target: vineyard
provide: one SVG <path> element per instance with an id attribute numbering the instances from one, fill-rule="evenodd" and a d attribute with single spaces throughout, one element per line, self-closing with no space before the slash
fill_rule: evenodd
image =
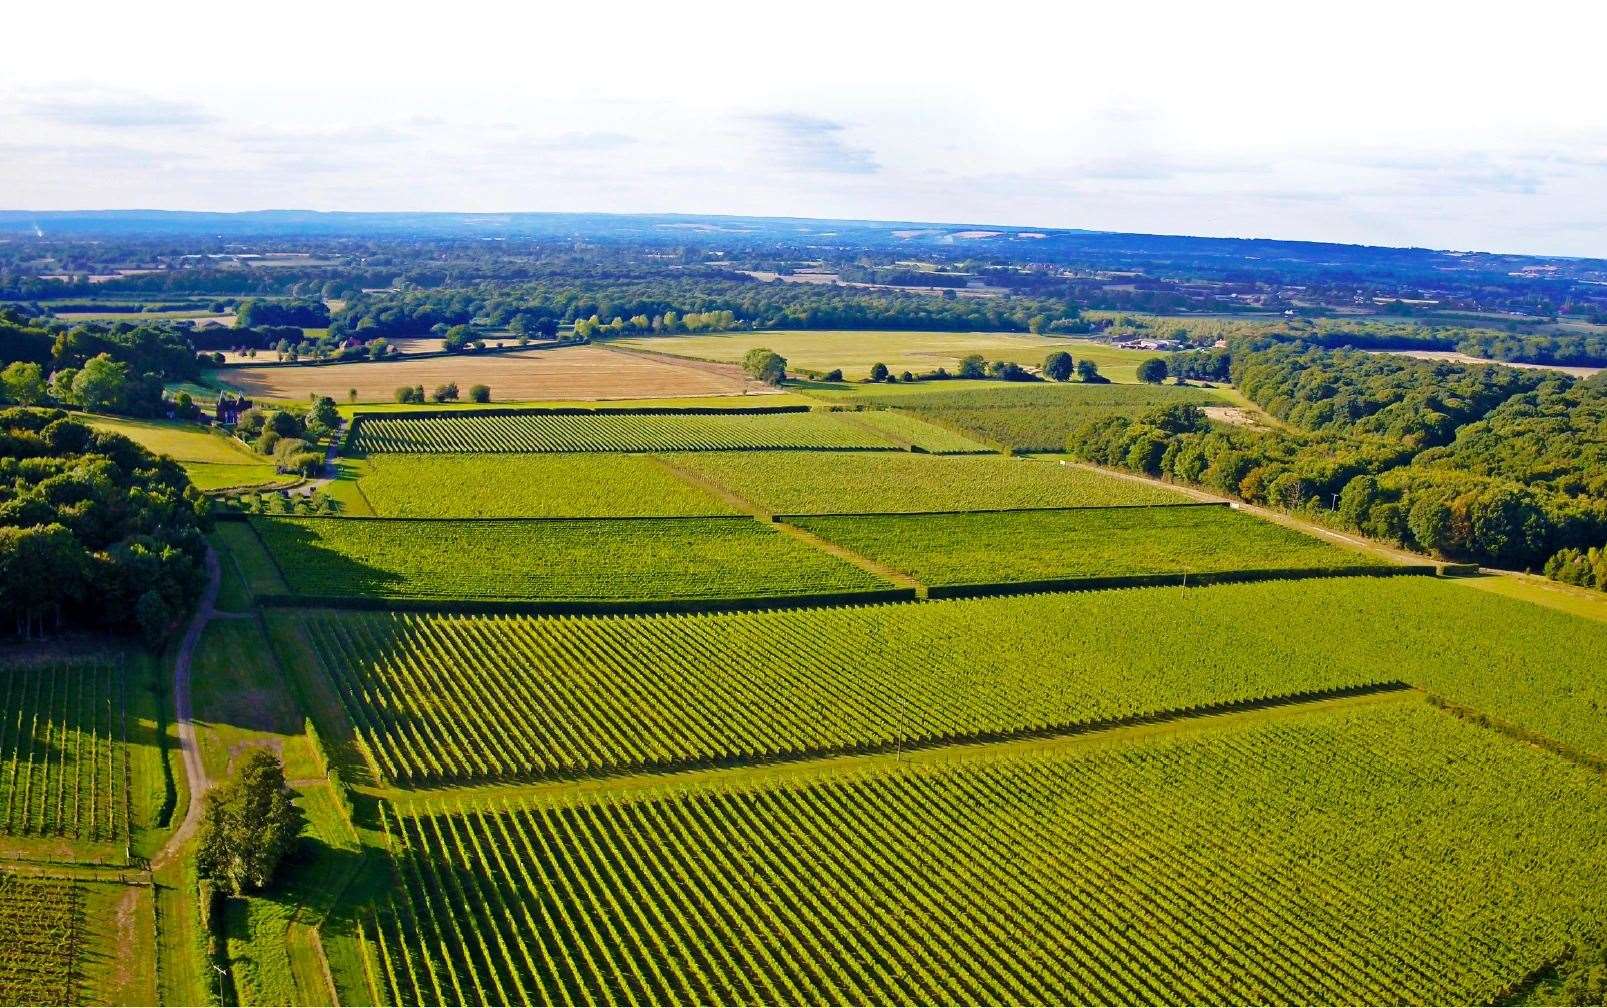
<path id="1" fill-rule="evenodd" d="M 83 896 L 76 882 L 54 879 L 35 879 L 0 873 L 0 1002 L 9 1005 L 62 1005 L 83 1003 L 76 981 L 83 935 Z"/>
<path id="2" fill-rule="evenodd" d="M 447 453 L 626 452 L 789 449 L 895 450 L 898 442 L 824 412 L 757 414 L 551 414 L 543 413 L 423 417 L 362 417 L 358 422 L 354 446 L 361 452 Z"/>
<path id="3" fill-rule="evenodd" d="M 1377 559 L 1223 507 L 1168 507 L 1081 509 L 1003 513 L 969 513 L 795 518 L 790 523 L 930 585 L 1021 582 L 1061 578 L 1267 570 L 1329 570 L 1378 565 Z"/>
<path id="4" fill-rule="evenodd" d="M 1592 879 L 1607 851 L 1607 790 L 1598 776 L 1412 702 L 1254 719 L 1204 733 L 923 764 L 884 759 L 874 767 L 757 782 L 535 804 L 441 800 L 426 815 L 387 814 L 398 883 L 365 926 L 385 1004 L 741 1003 L 800 1004 L 1490 1003 L 1606 920 Z"/>
<path id="5" fill-rule="evenodd" d="M 991 453 L 993 449 L 975 440 L 925 421 L 906 413 L 882 409 L 855 412 L 846 416 L 848 422 L 874 430 L 901 444 L 907 443 L 920 451 L 935 454 L 974 454 Z"/>
<path id="6" fill-rule="evenodd" d="M 276 519 L 253 517 L 251 521 L 294 593 L 308 596 L 541 600 L 694 599 L 794 595 L 887 588 L 887 582 L 749 518 L 673 518 L 630 520 L 524 520 Z"/>
<path id="7" fill-rule="evenodd" d="M 1596 657 L 1607 652 L 1607 627 L 1423 578 L 1335 579 L 1220 586 L 1195 590 L 1147 589 L 768 612 L 606 618 L 502 618 L 332 613 L 281 617 L 304 631 L 380 775 L 399 783 L 547 777 L 740 760 L 752 761 L 1044 729 L 1400 679 L 1607 755 L 1607 734 L 1596 711 L 1607 699 Z M 1547 640 L 1573 640 L 1577 647 L 1542 662 L 1534 657 Z"/>
<path id="8" fill-rule="evenodd" d="M 1189 387 L 1137 385 L 1025 384 L 1002 387 L 966 387 L 945 390 L 942 382 L 931 386 L 853 394 L 854 403 L 905 410 L 941 426 L 967 432 L 986 442 L 1000 444 L 1017 451 L 1064 451 L 1068 432 L 1084 422 L 1112 415 L 1138 416 L 1152 408 L 1184 403 L 1209 404 L 1224 401 L 1212 390 Z"/>
<path id="9" fill-rule="evenodd" d="M 943 457 L 903 453 L 699 453 L 673 457 L 676 464 L 724 486 L 772 514 L 908 512 L 1014 508 L 1115 506 L 1178 503 L 1186 498 L 1169 490 L 1076 467 L 1045 461 L 988 456 Z"/>
<path id="10" fill-rule="evenodd" d="M 126 716 L 123 671 L 115 661 L 90 659 L 0 669 L 5 715 L 0 728 L 0 831 L 15 836 L 63 837 L 92 841 L 115 841 L 128 836 L 128 755 L 125 748 Z"/>
<path id="11" fill-rule="evenodd" d="M 735 513 L 730 506 L 681 480 L 649 458 L 635 455 L 573 454 L 490 455 L 486 454 L 438 455 L 375 454 L 368 460 L 358 485 L 377 515 L 389 517 L 600 517 L 710 515 Z"/>

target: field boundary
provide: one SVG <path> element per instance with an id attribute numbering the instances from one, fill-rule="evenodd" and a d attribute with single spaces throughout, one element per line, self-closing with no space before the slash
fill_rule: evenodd
<path id="1" fill-rule="evenodd" d="M 699 759 L 669 760 L 623 766 L 617 770 L 483 778 L 456 783 L 447 780 L 403 788 L 387 782 L 380 787 L 355 789 L 393 803 L 412 802 L 424 804 L 470 792 L 508 791 L 524 787 L 573 784 L 577 782 L 661 778 L 671 783 L 677 774 L 797 765 L 849 757 L 922 753 L 954 748 L 1073 738 L 1137 727 L 1183 722 L 1223 715 L 1301 706 L 1336 700 L 1395 694 L 1414 694 L 1422 692 L 1401 680 L 1380 681 L 1314 689 L 1260 697 L 1219 701 L 1125 715 L 1028 727 L 933 735 L 925 737 L 827 747 L 770 756 L 739 756 Z"/>
<path id="2" fill-rule="evenodd" d="M 341 522 L 395 522 L 473 524 L 494 523 L 517 524 L 534 524 L 560 522 L 654 522 L 708 521 L 715 520 L 738 522 L 753 521 L 755 516 L 746 513 L 734 514 L 727 512 L 700 514 L 667 515 L 567 516 L 535 515 L 502 517 L 474 516 L 467 517 L 370 515 L 313 514 L 259 514 L 248 512 L 228 512 L 229 520 L 249 520 L 253 518 L 271 520 L 321 520 Z"/>
<path id="3" fill-rule="evenodd" d="M 1166 503 L 1102 504 L 1059 506 L 985 507 L 971 508 L 887 511 L 814 512 L 777 513 L 773 517 L 777 520 L 835 517 L 856 518 L 876 518 L 880 517 L 899 518 L 946 515 L 1035 513 L 1188 508 L 1232 508 L 1228 502 L 1195 501 L 1179 501 Z"/>
<path id="4" fill-rule="evenodd" d="M 697 406 L 490 406 L 479 408 L 440 410 L 427 408 L 418 410 L 366 410 L 359 406 L 354 408 L 351 414 L 353 424 L 371 418 L 401 420 L 532 415 L 561 416 L 615 415 L 624 416 L 729 415 L 754 415 L 816 412 L 812 406 L 798 404 L 781 404 L 732 407 Z"/>
<path id="5" fill-rule="evenodd" d="M 448 350 L 436 350 L 398 353 L 378 358 L 356 357 L 341 359 L 318 358 L 301 360 L 227 361 L 221 364 L 208 364 L 205 369 L 211 371 L 250 368 L 293 368 L 297 367 L 316 368 L 346 364 L 398 362 L 431 358 L 452 357 L 468 358 L 524 351 L 550 350 L 585 345 L 578 342 L 560 342 L 542 341 L 523 345 L 488 346 L 475 351 L 467 352 Z"/>
<path id="6" fill-rule="evenodd" d="M 1536 747 L 1588 769 L 1607 775 L 1607 759 L 1567 745 L 1552 738 L 1495 717 L 1481 710 L 1459 704 L 1431 691 L 1420 689 L 1428 703 L 1452 716 L 1503 735 L 1514 741 Z"/>
<path id="7" fill-rule="evenodd" d="M 1268 568 L 1186 573 L 1163 573 L 1061 578 L 1014 582 L 999 582 L 929 586 L 927 594 L 930 599 L 937 600 L 1133 588 L 1177 587 L 1184 588 L 1248 582 L 1349 577 L 1438 576 L 1435 565 L 1365 565 L 1339 568 Z"/>
<path id="8" fill-rule="evenodd" d="M 591 616 L 628 615 L 708 614 L 799 608 L 818 608 L 915 601 L 919 598 L 914 588 L 886 588 L 844 592 L 762 596 L 635 600 L 563 600 L 471 599 L 412 597 L 359 597 L 282 594 L 255 595 L 255 603 L 264 608 L 418 612 L 476 615 Z"/>

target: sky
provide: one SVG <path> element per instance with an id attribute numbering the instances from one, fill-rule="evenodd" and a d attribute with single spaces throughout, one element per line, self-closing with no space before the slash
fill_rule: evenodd
<path id="1" fill-rule="evenodd" d="M 348 3 L 128 3 L 16 4 L 6 13 L 8 48 L 0 67 L 0 209 L 386 210 L 675 212 L 925 221 L 1311 240 L 1607 258 L 1607 79 L 1602 54 L 1607 5 L 1596 3 L 1178 3 L 754 3 Z"/>

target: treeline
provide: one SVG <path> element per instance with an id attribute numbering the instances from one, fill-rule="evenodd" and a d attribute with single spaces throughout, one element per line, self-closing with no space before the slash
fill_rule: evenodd
<path id="1" fill-rule="evenodd" d="M 1067 450 L 1090 461 L 1196 485 L 1249 501 L 1298 511 L 1410 548 L 1456 559 L 1524 569 L 1541 569 L 1563 550 L 1584 550 L 1607 541 L 1607 425 L 1607 382 L 1578 383 L 1564 376 L 1489 366 L 1458 366 L 1322 349 L 1302 344 L 1233 344 L 1230 377 L 1259 407 L 1296 428 L 1296 433 L 1215 427 L 1194 407 L 1175 407 L 1134 418 L 1118 416 L 1095 420 L 1071 432 Z"/>
<path id="2" fill-rule="evenodd" d="M 245 298 L 237 305 L 235 316 L 235 327 L 242 329 L 269 327 L 323 328 L 330 324 L 330 313 L 321 299 L 262 300 L 255 298 Z"/>
<path id="3" fill-rule="evenodd" d="M 206 503 L 174 460 L 156 457 L 122 435 L 95 431 L 58 410 L 0 409 L 0 610 L 7 614 L 6 627 L 27 638 L 74 627 L 141 633 L 154 645 L 184 617 L 197 596 L 201 581 Z"/>

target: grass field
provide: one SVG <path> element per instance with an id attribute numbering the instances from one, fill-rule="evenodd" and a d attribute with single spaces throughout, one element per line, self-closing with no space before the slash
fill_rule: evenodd
<path id="1" fill-rule="evenodd" d="M 473 384 L 487 384 L 498 401 L 567 399 L 582 400 L 723 395 L 740 396 L 751 386 L 739 368 L 673 362 L 591 346 L 573 346 L 560 348 L 300 367 L 239 367 L 207 372 L 208 381 L 223 383 L 251 397 L 306 402 L 310 394 L 327 395 L 348 403 L 348 390 L 356 389 L 358 403 L 392 402 L 397 386 L 423 385 L 427 393 L 439 385 L 455 381 L 465 395 Z"/>
<path id="2" fill-rule="evenodd" d="M 927 422 L 909 414 L 885 409 L 854 411 L 842 416 L 847 422 L 869 428 L 890 438 L 901 446 L 909 445 L 914 450 L 935 454 L 971 454 L 992 452 L 993 448 L 980 442 Z"/>
<path id="3" fill-rule="evenodd" d="M 144 420 L 75 413 L 75 417 L 95 429 L 123 434 L 154 453 L 167 455 L 183 463 L 205 463 L 213 465 L 262 465 L 265 459 L 237 440 L 227 435 L 196 424 L 180 421 Z"/>
<path id="4" fill-rule="evenodd" d="M 372 917 L 374 949 L 387 1000 L 405 1004 L 540 1003 L 1382 1003 L 1491 1003 L 1604 920 L 1589 878 L 1607 851 L 1607 792 L 1598 775 L 1413 703 L 1248 720 L 1214 732 L 930 766 L 910 765 L 695 791 L 526 805 L 440 800 L 431 815 L 391 815 L 398 886 Z"/>
<path id="5" fill-rule="evenodd" d="M 823 411 L 798 413 L 653 415 L 627 414 L 530 414 L 421 418 L 389 417 L 363 420 L 358 427 L 355 448 L 366 453 L 559 452 L 629 452 L 759 449 L 897 449 L 899 444 L 886 436 Z"/>
<path id="6" fill-rule="evenodd" d="M 522 455 L 500 454 L 428 455 L 375 454 L 368 460 L 357 485 L 376 515 L 392 517 L 581 517 L 711 515 L 736 513 L 730 505 L 683 481 L 649 457 L 633 455 L 551 453 Z"/>
<path id="7" fill-rule="evenodd" d="M 1378 564 L 1376 559 L 1222 507 L 1179 507 L 1119 508 L 970 514 L 888 515 L 841 517 L 799 517 L 788 522 L 931 586 L 1149 574 L 1178 574 L 1277 569 L 1337 569 Z"/>
<path id="8" fill-rule="evenodd" d="M 1029 384 L 958 382 L 940 382 L 918 385 L 817 390 L 811 393 L 828 400 L 901 409 L 931 422 L 1016 451 L 1064 451 L 1067 433 L 1083 422 L 1115 414 L 1137 416 L 1154 407 L 1186 402 L 1202 404 L 1230 401 L 1218 390 L 1193 387 L 1138 385 Z"/>
<path id="9" fill-rule="evenodd" d="M 1179 503 L 1187 498 L 1166 490 L 1052 462 L 987 455 L 954 457 L 884 452 L 777 452 L 760 455 L 749 453 L 695 453 L 667 456 L 673 464 L 719 483 L 771 514 L 927 511 L 1039 507 L 1074 507 Z"/>
<path id="10" fill-rule="evenodd" d="M 764 524 L 744 518 L 703 518 L 627 520 L 440 521 L 414 520 L 252 518 L 253 523 L 295 593 L 308 595 L 536 600 L 622 600 L 777 596 L 883 588 L 888 584 L 846 562 L 816 550 Z"/>
<path id="11" fill-rule="evenodd" d="M 1040 367 L 1048 353 L 1063 349 L 1077 359 L 1093 360 L 1105 376 L 1116 382 L 1135 382 L 1138 363 L 1157 354 L 1123 350 L 1092 341 L 1017 333 L 986 333 L 895 331 L 818 330 L 814 331 L 773 331 L 624 339 L 616 341 L 620 346 L 737 364 L 750 348 L 768 347 L 787 359 L 789 367 L 824 372 L 841 368 L 849 380 L 865 379 L 874 363 L 885 363 L 896 376 L 906 370 L 919 374 L 942 366 L 953 373 L 964 356 L 980 354 L 989 360 L 1011 361 L 1024 366 Z"/>

